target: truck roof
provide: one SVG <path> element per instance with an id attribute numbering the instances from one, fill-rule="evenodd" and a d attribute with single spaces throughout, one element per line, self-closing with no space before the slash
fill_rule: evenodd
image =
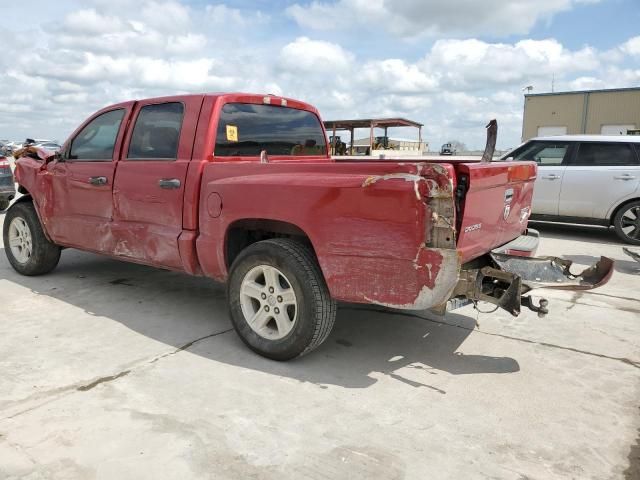
<path id="1" fill-rule="evenodd" d="M 271 94 L 266 94 L 239 92 L 205 92 L 201 93 L 181 94 L 167 96 L 136 99 L 136 101 L 151 101 L 161 103 L 164 101 L 175 101 L 177 97 L 202 97 L 200 96 L 221 98 L 227 102 L 250 103 L 257 103 L 288 107 L 312 112 L 318 114 L 317 109 L 312 105 L 302 101 L 286 97 L 279 96 Z"/>

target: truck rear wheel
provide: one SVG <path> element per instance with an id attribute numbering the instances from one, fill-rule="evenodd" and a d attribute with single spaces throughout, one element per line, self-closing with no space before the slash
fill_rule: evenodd
<path id="1" fill-rule="evenodd" d="M 25 202 L 13 204 L 5 216 L 3 230 L 3 239 L 5 252 L 9 262 L 16 271 L 23 275 L 32 276 L 48 273 L 56 267 L 59 261 L 61 250 L 58 246 L 50 242 L 44 234 L 33 204 Z"/>
<path id="2" fill-rule="evenodd" d="M 336 314 L 336 303 L 331 297 L 312 250 L 300 242 L 289 239 L 271 239 L 255 243 L 244 250 L 233 263 L 228 284 L 228 299 L 232 322 L 236 331 L 247 346 L 261 355 L 274 360 L 288 360 L 309 353 L 325 341 L 333 326 Z"/>

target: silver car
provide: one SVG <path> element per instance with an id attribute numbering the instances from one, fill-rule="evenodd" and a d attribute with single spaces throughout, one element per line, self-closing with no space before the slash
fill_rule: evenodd
<path id="1" fill-rule="evenodd" d="M 627 243 L 640 245 L 640 136 L 566 135 L 534 138 L 503 156 L 502 159 L 531 160 L 538 163 L 538 176 L 535 185 L 531 219 L 558 222 L 613 226 L 618 236 Z"/>

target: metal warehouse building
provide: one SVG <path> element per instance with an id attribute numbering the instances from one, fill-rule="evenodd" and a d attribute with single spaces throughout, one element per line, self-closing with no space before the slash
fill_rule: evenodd
<path id="1" fill-rule="evenodd" d="M 627 134 L 628 130 L 640 129 L 640 87 L 632 88 L 534 94 L 525 94 L 522 141 L 538 136 L 573 134 L 601 134 L 612 135 Z"/>

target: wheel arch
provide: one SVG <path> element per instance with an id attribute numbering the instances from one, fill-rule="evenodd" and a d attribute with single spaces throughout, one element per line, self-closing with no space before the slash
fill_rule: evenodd
<path id="1" fill-rule="evenodd" d="M 34 209 L 42 227 L 42 229 L 46 239 L 51 242 L 53 241 L 47 230 L 47 227 L 43 221 L 38 205 L 29 191 L 23 186 L 19 184 L 18 188 L 18 192 L 22 195 L 16 199 L 13 204 L 25 203 L 29 202 L 33 204 Z"/>
<path id="2" fill-rule="evenodd" d="M 225 233 L 224 251 L 225 266 L 228 272 L 233 262 L 242 251 L 250 245 L 263 240 L 274 238 L 290 238 L 297 239 L 309 245 L 317 260 L 317 254 L 310 237 L 305 231 L 295 224 L 280 220 L 264 219 L 257 218 L 255 219 L 240 219 L 233 222 L 229 225 Z"/>
<path id="3" fill-rule="evenodd" d="M 612 226 L 614 225 L 614 220 L 619 211 L 629 204 L 635 202 L 640 201 L 640 196 L 636 196 L 636 197 L 624 200 L 620 204 L 613 208 L 610 215 L 609 216 L 609 225 Z"/>

